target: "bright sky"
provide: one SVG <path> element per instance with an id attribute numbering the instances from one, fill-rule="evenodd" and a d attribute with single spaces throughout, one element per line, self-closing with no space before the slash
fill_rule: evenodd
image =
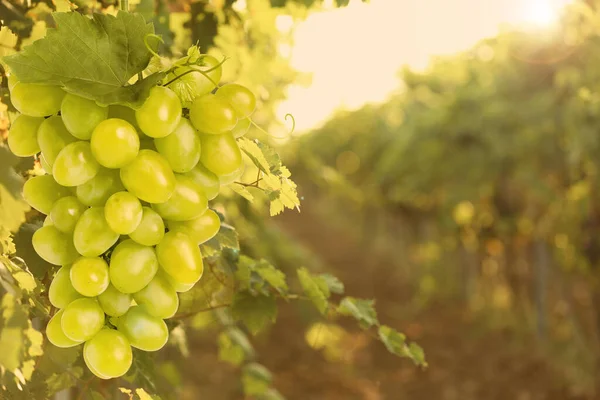
<path id="1" fill-rule="evenodd" d="M 372 0 L 368 3 L 352 0 L 348 8 L 332 9 L 312 15 L 297 27 L 294 36 L 295 45 L 291 50 L 291 60 L 293 67 L 300 71 L 312 73 L 312 85 L 308 88 L 291 86 L 288 93 L 289 99 L 280 106 L 279 113 L 282 121 L 286 113 L 292 112 L 296 120 L 296 130 L 301 132 L 320 125 L 338 108 L 355 109 L 366 103 L 383 101 L 393 91 L 398 88 L 398 71 L 402 65 L 407 64 L 416 68 L 424 68 L 432 55 L 451 54 L 468 48 L 481 39 L 496 35 L 503 24 L 528 25 L 540 28 L 551 27 L 558 17 L 561 9 L 572 0 Z M 288 29 L 292 22 L 281 16 L 278 25 L 282 31 Z M 290 49 L 282 48 L 282 54 L 289 53 Z"/>

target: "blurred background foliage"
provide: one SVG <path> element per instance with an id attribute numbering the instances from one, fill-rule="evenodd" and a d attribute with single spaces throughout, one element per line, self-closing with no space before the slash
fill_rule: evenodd
<path id="1" fill-rule="evenodd" d="M 506 30 L 459 53 L 433 59 L 423 70 L 405 68 L 400 71 L 397 90 L 383 102 L 333 114 L 323 126 L 288 136 L 277 111 L 292 84 L 310 84 L 310 77 L 292 67 L 290 60 L 279 52 L 280 44 L 293 46 L 293 28 L 284 32 L 277 27 L 283 16 L 294 25 L 326 7 L 319 1 L 303 0 L 137 1 L 130 6 L 152 20 L 165 41 L 162 51 L 177 57 L 194 42 L 213 55 L 229 55 L 224 81 L 238 80 L 255 91 L 261 103 L 256 119 L 271 135 L 254 128 L 250 135 L 277 146 L 299 186 L 304 206 L 301 214 L 288 213 L 266 221 L 267 204 L 226 196 L 217 205 L 239 232 L 242 253 L 269 261 L 288 273 L 303 265 L 317 272 L 332 272 L 344 280 L 348 292 L 376 300 L 380 317 L 423 345 L 431 368 L 424 372 L 383 352 L 369 335 L 335 318 L 324 318 L 303 305 L 283 305 L 276 324 L 250 344 L 218 311 L 194 315 L 184 321 L 188 334 L 174 332 L 169 349 L 158 356 L 153 384 L 163 397 L 177 386 L 176 398 L 239 399 L 244 386 L 269 381 L 288 399 L 551 399 L 600 399 L 600 67 L 600 1 L 574 1 L 550 30 Z M 70 9 L 69 3 L 1 0 L 0 11 L 5 26 L 0 33 L 0 56 L 19 48 L 44 35 L 51 9 Z M 17 198 L 0 195 L 0 229 L 16 231 L 25 219 L 26 207 L 14 214 Z M 0 170 L 18 189 L 19 173 L 30 168 L 0 152 Z M 256 356 L 271 372 L 249 366 L 240 379 L 233 373 L 239 360 Z M 112 2 L 74 2 L 81 12 L 116 11 Z M 394 51 L 376 42 L 371 49 L 362 49 L 356 63 L 364 63 L 363 52 Z M 223 283 L 208 279 L 204 285 L 220 288 L 220 296 L 228 296 Z M 2 129 L 6 130 L 11 109 L 6 101 Z M 61 376 L 63 387 L 82 383 Z M 214 333 L 218 332 L 218 348 L 214 348 Z M 334 27 L 323 36 L 337 34 Z M 203 299 L 190 298 L 192 306 Z M 336 0 L 336 7 L 349 2 Z M 22 227 L 15 241 L 24 235 Z"/>

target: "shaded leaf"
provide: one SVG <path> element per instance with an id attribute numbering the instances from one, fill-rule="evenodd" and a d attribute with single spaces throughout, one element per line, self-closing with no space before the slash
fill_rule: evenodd
<path id="1" fill-rule="evenodd" d="M 312 302 L 322 315 L 328 310 L 328 299 L 330 295 L 329 289 L 323 278 L 318 276 L 313 275 L 304 267 L 297 269 L 297 274 L 301 285 L 305 294 L 309 297 Z"/>
<path id="2" fill-rule="evenodd" d="M 270 371 L 262 365 L 257 363 L 252 363 L 245 365 L 242 371 L 242 382 L 245 396 L 253 396 L 265 394 L 269 388 L 272 382 L 272 375 Z"/>
<path id="3" fill-rule="evenodd" d="M 344 286 L 343 282 L 342 282 L 336 277 L 330 274 L 325 273 L 327 274 L 321 274 L 319 275 L 325 282 L 331 293 L 342 294 L 343 294 L 345 289 Z"/>
<path id="4" fill-rule="evenodd" d="M 381 325 L 378 330 L 378 335 L 380 339 L 383 343 L 389 352 L 399 356 L 406 356 L 406 348 L 405 335 L 386 325 Z"/>
<path id="5" fill-rule="evenodd" d="M 272 265 L 266 260 L 262 259 L 254 264 L 251 269 L 254 271 L 272 287 L 280 293 L 284 293 L 288 291 L 288 286 L 286 282 L 286 277 L 284 273 Z"/>
<path id="6" fill-rule="evenodd" d="M 275 298 L 260 294 L 255 297 L 247 291 L 236 293 L 231 309 L 232 316 L 236 319 L 242 321 L 253 334 L 256 334 L 266 327 L 270 323 L 274 322 L 277 314 L 277 308 Z"/>
<path id="7" fill-rule="evenodd" d="M 345 297 L 341 302 L 337 310 L 343 315 L 354 317 L 364 329 L 378 324 L 377 315 L 374 306 L 374 300 L 359 299 L 351 297 Z"/>

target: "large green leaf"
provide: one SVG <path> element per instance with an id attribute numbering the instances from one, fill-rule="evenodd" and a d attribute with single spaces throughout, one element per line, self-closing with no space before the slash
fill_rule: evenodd
<path id="1" fill-rule="evenodd" d="M 31 83 L 43 83 L 63 86 L 66 91 L 97 101 L 100 104 L 123 104 L 137 108 L 144 100 L 150 88 L 162 78 L 163 74 L 155 74 L 132 85 L 128 84 L 131 78 L 146 68 L 152 55 L 144 41 L 147 35 L 155 33 L 152 24 L 148 24 L 141 15 L 119 12 L 116 16 L 96 14 L 89 18 L 76 12 L 52 13 L 58 28 L 48 30 L 46 37 L 35 42 L 18 53 L 2 58 L 20 81 Z M 157 40 L 152 40 L 153 45 L 157 46 Z"/>

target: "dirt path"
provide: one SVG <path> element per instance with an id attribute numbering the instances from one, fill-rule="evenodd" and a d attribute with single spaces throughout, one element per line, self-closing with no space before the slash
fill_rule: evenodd
<path id="1" fill-rule="evenodd" d="M 430 367 L 424 372 L 416 368 L 408 361 L 389 355 L 381 344 L 357 331 L 347 348 L 348 356 L 342 362 L 328 362 L 321 353 L 307 347 L 304 337 L 305 324 L 297 309 L 292 306 L 281 308 L 277 325 L 262 340 L 266 345 L 258 345 L 262 360 L 275 374 L 275 384 L 289 400 L 393 400 L 400 399 L 425 400 L 585 400 L 600 398 L 578 396 L 572 392 L 564 377 L 550 366 L 539 353 L 534 342 L 516 338 L 509 332 L 499 331 L 489 332 L 467 317 L 458 304 L 434 304 L 416 315 L 407 315 L 401 310 L 407 294 L 403 292 L 404 284 L 388 274 L 382 273 L 389 264 L 389 260 L 371 256 L 363 241 L 350 238 L 343 230 L 322 223 L 322 219 L 306 206 L 301 215 L 286 213 L 276 220 L 282 229 L 322 258 L 346 284 L 348 294 L 376 298 L 380 320 L 405 332 L 424 347 Z"/>

